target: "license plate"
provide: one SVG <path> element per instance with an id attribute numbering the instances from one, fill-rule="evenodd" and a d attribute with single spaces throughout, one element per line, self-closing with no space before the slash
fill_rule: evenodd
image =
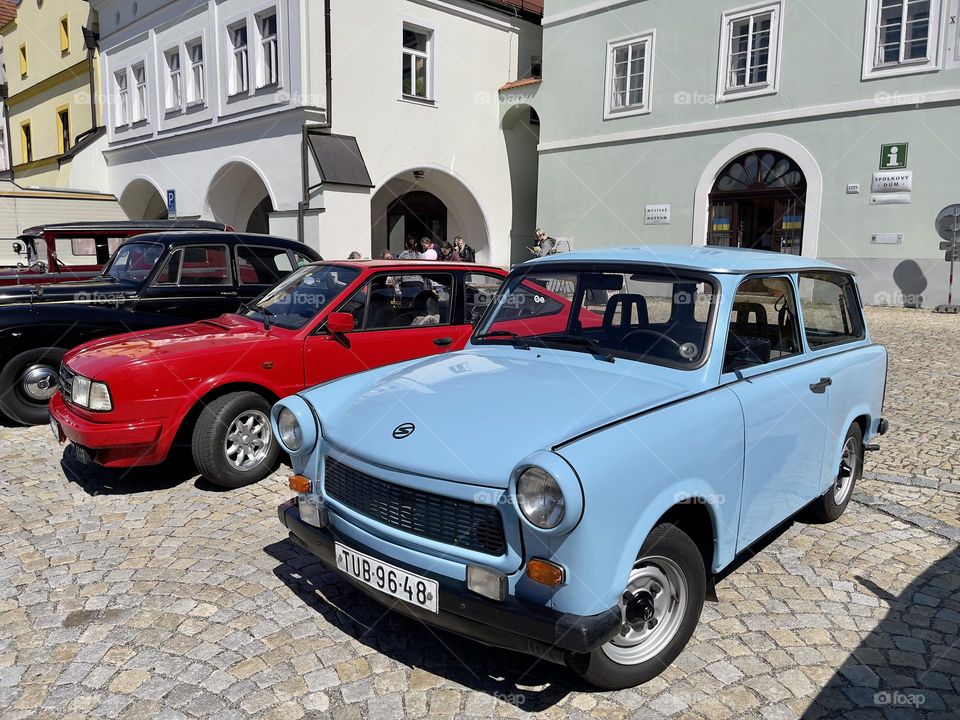
<path id="1" fill-rule="evenodd" d="M 438 614 L 438 582 L 408 572 L 351 549 L 337 542 L 335 546 L 337 567 L 343 572 L 382 592 L 421 608 Z"/>

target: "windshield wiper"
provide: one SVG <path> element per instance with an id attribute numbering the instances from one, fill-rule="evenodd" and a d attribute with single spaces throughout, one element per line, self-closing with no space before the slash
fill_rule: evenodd
<path id="1" fill-rule="evenodd" d="M 482 340 L 490 338 L 506 338 L 510 340 L 513 346 L 519 349 L 528 350 L 530 349 L 529 344 L 520 336 L 516 333 L 506 330 L 498 330 L 479 335 L 474 338 L 476 340 Z"/>
<path id="2" fill-rule="evenodd" d="M 580 335 L 566 334 L 568 335 L 549 336 L 541 337 L 540 340 L 544 342 L 549 342 L 553 341 L 567 344 L 580 345 L 590 349 L 592 354 L 596 357 L 607 362 L 614 363 L 615 359 L 613 355 L 596 340 Z"/>

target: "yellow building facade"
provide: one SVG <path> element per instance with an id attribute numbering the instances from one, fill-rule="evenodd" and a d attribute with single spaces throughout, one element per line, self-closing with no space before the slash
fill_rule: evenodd
<path id="1" fill-rule="evenodd" d="M 21 0 L 17 5 L 17 17 L 1 28 L 8 87 L 7 111 L 9 118 L 11 156 L 13 176 L 17 184 L 67 188 L 70 179 L 69 164 L 76 152 L 95 140 L 103 123 L 96 82 L 99 77 L 99 60 L 96 45 L 98 26 L 96 14 L 85 0 Z"/>

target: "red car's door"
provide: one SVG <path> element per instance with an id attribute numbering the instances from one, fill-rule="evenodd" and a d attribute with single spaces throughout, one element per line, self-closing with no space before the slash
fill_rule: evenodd
<path id="1" fill-rule="evenodd" d="M 473 327 L 463 322 L 452 324 L 463 317 L 463 308 L 459 307 L 452 274 L 444 272 L 422 272 L 415 275 L 380 274 L 373 277 L 348 300 L 337 308 L 337 312 L 350 312 L 354 317 L 356 330 L 345 335 L 349 348 L 322 330 L 306 339 L 304 358 L 304 373 L 307 386 L 376 367 L 460 349 L 465 345 Z"/>

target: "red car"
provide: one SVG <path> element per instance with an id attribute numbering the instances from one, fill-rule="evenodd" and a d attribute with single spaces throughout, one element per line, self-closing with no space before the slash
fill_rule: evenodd
<path id="1" fill-rule="evenodd" d="M 245 311 L 191 324 L 113 336 L 83 344 L 66 355 L 61 370 L 61 389 L 50 402 L 51 425 L 59 441 L 70 440 L 87 458 L 109 468 L 161 464 L 175 444 L 190 445 L 199 471 L 212 482 L 225 487 L 237 487 L 261 480 L 276 468 L 280 452 L 269 423 L 270 408 L 276 400 L 316 384 L 373 367 L 461 349 L 472 333 L 472 325 L 491 301 L 506 273 L 498 268 L 471 264 L 415 261 L 347 261 L 308 264 L 247 306 Z"/>

